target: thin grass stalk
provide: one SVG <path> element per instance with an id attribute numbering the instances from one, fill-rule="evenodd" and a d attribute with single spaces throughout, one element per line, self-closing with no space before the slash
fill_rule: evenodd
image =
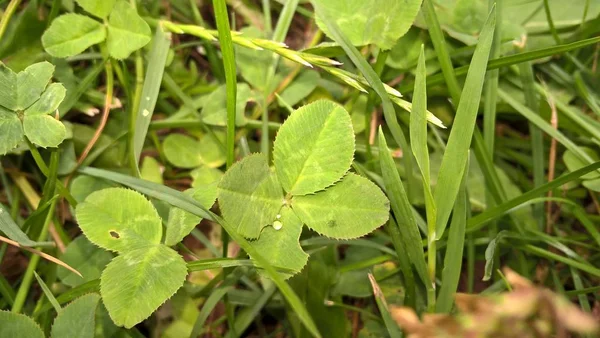
<path id="1" fill-rule="evenodd" d="M 545 180 L 545 153 L 543 135 L 541 130 L 531 122 L 529 122 L 529 128 L 531 140 L 533 175 L 533 183 L 534 187 L 538 187 L 544 184 Z M 526 106 L 534 112 L 539 114 L 539 102 L 535 87 L 535 82 L 532 65 L 529 61 L 519 64 L 520 79 L 523 87 Z M 533 215 L 537 222 L 539 230 L 543 230 L 545 225 L 545 217 L 544 208 L 542 204 L 533 206 Z M 522 51 L 525 46 L 522 48 L 516 47 Z"/>
<path id="2" fill-rule="evenodd" d="M 11 0 L 3 14 L 1 19 L 0 20 L 0 39 L 1 41 L 10 21 L 16 10 L 20 4 L 22 0 Z"/>

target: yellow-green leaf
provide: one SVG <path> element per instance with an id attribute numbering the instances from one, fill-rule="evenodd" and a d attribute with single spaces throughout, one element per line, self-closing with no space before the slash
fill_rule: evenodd
<path id="1" fill-rule="evenodd" d="M 340 180 L 349 169 L 353 159 L 354 149 L 354 134 L 350 115 L 343 107 L 336 103 L 326 100 L 319 100 L 304 106 L 293 112 L 279 130 L 274 145 L 274 163 L 279 180 L 286 191 L 293 195 L 306 195 L 322 190 Z"/>
<path id="2" fill-rule="evenodd" d="M 81 203 L 76 207 L 76 216 L 80 227 L 88 239 L 95 244 L 103 248 L 120 253 L 138 248 L 160 243 L 162 235 L 162 226 L 161 219 L 151 202 L 142 195 L 132 190 L 121 188 L 109 188 L 92 193 Z"/>
<path id="3" fill-rule="evenodd" d="M 349 172 L 340 182 L 321 192 L 314 194 L 294 197 L 292 201 L 292 208 L 298 216 L 308 227 L 325 236 L 340 239 L 351 239 L 366 235 L 385 223 L 388 219 L 389 209 L 389 200 L 375 184 L 365 178 Z"/>

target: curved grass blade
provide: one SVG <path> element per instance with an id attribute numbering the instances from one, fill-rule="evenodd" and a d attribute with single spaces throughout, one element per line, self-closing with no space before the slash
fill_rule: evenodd
<path id="1" fill-rule="evenodd" d="M 217 258 L 213 259 L 210 259 L 188 262 L 187 265 L 189 271 L 199 271 L 213 269 L 225 268 L 245 266 L 246 267 L 251 267 L 262 268 L 255 265 L 252 260 L 248 259 Z M 293 274 L 296 272 L 295 270 L 282 267 L 278 267 L 274 266 L 275 269 L 280 272 Z"/>
<path id="2" fill-rule="evenodd" d="M 436 224 L 436 238 L 440 239 L 443 234 L 458 193 L 460 182 L 456 177 L 462 177 L 468 159 L 468 155 L 474 129 L 485 76 L 485 71 L 493 39 L 495 23 L 495 6 L 488 17 L 481 32 L 479 42 L 474 53 L 461 97 L 439 171 L 437 184 L 434 193 L 435 202 L 438 209 Z"/>
<path id="3" fill-rule="evenodd" d="M 528 202 L 533 199 L 576 179 L 590 172 L 600 168 L 600 161 L 580 169 L 561 176 L 552 181 L 531 190 L 519 196 L 487 210 L 471 218 L 467 222 L 467 233 L 472 232 L 480 229 L 489 221 L 501 216 L 508 211 Z"/>
<path id="4" fill-rule="evenodd" d="M 132 146 L 131 153 L 131 160 L 134 164 L 137 172 L 139 170 L 138 163 L 154 110 L 160 89 L 165 66 L 171 42 L 171 34 L 163 30 L 162 25 L 158 25 L 154 36 L 143 86 L 141 100 L 137 113 L 134 132 L 130 137 Z"/>
<path id="5" fill-rule="evenodd" d="M 583 150 L 566 136 L 563 133 L 552 127 L 552 125 L 546 121 L 540 116 L 532 111 L 527 107 L 513 98 L 513 97 L 503 90 L 499 88 L 498 95 L 513 108 L 527 119 L 560 143 L 577 156 L 581 160 L 585 163 L 594 163 L 593 159 Z"/>
<path id="6" fill-rule="evenodd" d="M 397 170 L 396 165 L 389 151 L 385 137 L 380 127 L 379 134 L 379 156 L 383 179 L 387 194 L 390 201 L 392 211 L 398 223 L 397 228 L 400 236 L 400 243 L 393 243 L 399 256 L 402 253 L 406 253 L 410 259 L 409 260 L 415 267 L 419 276 L 422 280 L 426 287 L 430 292 L 434 292 L 432 282 L 429 277 L 426 264 L 418 226 L 414 218 L 411 205 Z M 411 273 L 404 271 L 405 278 L 409 278 Z"/>
<path id="7" fill-rule="evenodd" d="M 58 302 L 46 284 L 34 270 L 34 276 L 36 279 L 39 285 L 49 301 L 57 313 L 61 312 L 61 308 Z"/>
<path id="8" fill-rule="evenodd" d="M 462 180 L 461 186 L 454 208 L 447 241 L 447 246 L 444 259 L 444 266 L 442 271 L 441 286 L 436 303 L 436 312 L 441 313 L 449 313 L 452 309 L 454 302 L 454 295 L 457 291 L 461 272 L 462 272 L 462 264 L 466 230 L 467 210 L 467 206 L 470 206 L 467 196 L 466 185 L 468 170 L 465 170 Z"/>
<path id="9" fill-rule="evenodd" d="M 384 323 L 388 332 L 389 336 L 393 338 L 402 337 L 402 333 L 399 328 L 397 323 L 393 319 L 388 307 L 385 297 L 374 276 L 369 272 L 368 277 L 372 287 L 376 303 L 383 318 Z"/>
<path id="10" fill-rule="evenodd" d="M 600 37 L 594 37 L 570 43 L 558 45 L 539 49 L 531 51 L 502 57 L 490 60 L 487 65 L 487 70 L 491 70 L 527 62 L 565 53 L 569 51 L 576 50 L 588 46 L 596 44 L 600 42 Z M 437 74 L 428 76 L 427 81 L 428 86 L 432 86 L 444 83 L 445 79 L 444 74 Z M 462 76 L 468 73 L 469 66 L 462 66 L 457 68 L 453 68 L 454 76 Z M 399 87 L 400 92 L 408 92 L 412 91 L 412 85 L 407 84 Z M 433 38 L 432 41 L 436 42 Z"/>

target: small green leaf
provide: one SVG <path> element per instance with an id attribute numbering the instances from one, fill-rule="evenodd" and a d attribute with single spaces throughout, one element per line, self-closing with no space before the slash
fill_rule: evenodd
<path id="1" fill-rule="evenodd" d="M 14 112 L 6 110 L 2 107 L 0 107 L 0 155 L 3 155 L 10 151 L 18 146 L 19 142 L 21 142 L 23 138 L 23 129 L 22 124 L 18 117 Z"/>
<path id="2" fill-rule="evenodd" d="M 199 187 L 209 185 L 216 182 L 220 181 L 223 176 L 223 172 L 218 169 L 205 166 L 198 168 L 191 171 L 190 174 L 193 180 L 192 183 L 192 187 Z"/>
<path id="3" fill-rule="evenodd" d="M 294 106 L 309 95 L 317 86 L 321 77 L 319 72 L 312 70 L 305 70 L 282 92 L 280 96 L 282 101 L 286 103 L 291 106 Z M 281 103 L 280 101 L 280 106 L 284 106 Z"/>
<path id="4" fill-rule="evenodd" d="M 321 234 L 329 237 L 341 239 L 351 239 L 366 235 L 385 223 L 388 219 L 389 207 L 389 201 L 383 193 L 377 186 L 367 179 L 350 172 L 338 183 L 324 191 L 315 194 L 294 197 L 292 201 L 292 208 L 298 216 L 307 226 Z"/>
<path id="5" fill-rule="evenodd" d="M 100 18 L 106 18 L 113 8 L 116 0 L 76 0 L 77 3 L 87 12 L 91 14 Z"/>
<path id="6" fill-rule="evenodd" d="M 151 32 L 148 25 L 127 2 L 123 0 L 119 0 L 115 5 L 113 10 L 109 17 L 108 34 L 107 43 L 109 52 L 111 56 L 117 59 L 125 59 L 133 52 L 145 46 L 151 39 Z"/>
<path id="7" fill-rule="evenodd" d="M 268 226 L 261 232 L 260 236 L 257 240 L 249 242 L 254 248 L 264 256 L 271 265 L 284 267 L 299 273 L 306 264 L 308 260 L 308 256 L 303 250 L 299 243 L 299 239 L 302 232 L 303 223 L 300 220 L 289 207 L 284 207 L 281 211 L 280 218 L 273 222 L 279 222 L 281 227 L 277 229 L 273 226 Z M 280 274 L 285 278 L 291 277 L 291 274 Z"/>
<path id="8" fill-rule="evenodd" d="M 5 311 L 0 311 L 0 337 L 15 337 L 38 338 L 44 338 L 44 334 L 38 324 L 31 318 L 21 314 Z"/>
<path id="9" fill-rule="evenodd" d="M 51 63 L 43 61 L 32 65 L 17 74 L 16 99 L 16 110 L 23 110 L 27 108 L 40 98 L 40 96 L 48 84 L 51 78 L 55 68 Z"/>
<path id="10" fill-rule="evenodd" d="M 56 147 L 66 138 L 66 127 L 52 116 L 46 115 L 54 112 L 58 107 L 66 95 L 66 90 L 62 84 L 58 83 L 54 83 L 48 87 L 39 100 L 25 110 L 23 121 L 23 125 L 24 133 L 33 144 L 44 147 Z"/>
<path id="11" fill-rule="evenodd" d="M 66 95 L 66 89 L 62 84 L 58 83 L 53 83 L 44 91 L 39 99 L 25 110 L 25 115 L 37 115 L 50 114 L 55 112 L 58 108 L 60 104 L 64 99 Z"/>
<path id="12" fill-rule="evenodd" d="M 369 1 L 357 0 L 311 0 L 315 7 L 318 27 L 328 35 L 331 33 L 319 17 L 335 18 L 335 22 L 343 33 L 350 39 L 353 45 L 360 46 L 372 43 L 385 50 L 392 48 L 397 40 L 406 33 L 411 26 L 420 9 L 422 0 L 373 0 Z"/>
<path id="13" fill-rule="evenodd" d="M 56 318 L 52 327 L 51 334 L 51 338 L 68 338 L 72 337 L 85 338 L 90 338 L 94 337 L 95 323 L 95 316 L 97 307 L 100 300 L 100 296 L 93 293 L 78 298 L 62 309 Z"/>
<path id="14" fill-rule="evenodd" d="M 22 245 L 27 246 L 35 246 L 36 242 L 32 241 L 14 221 L 11 217 L 8 209 L 4 205 L 0 203 L 0 232 L 4 233 L 6 236 Z"/>
<path id="15" fill-rule="evenodd" d="M 9 110 L 16 111 L 25 109 L 32 105 L 35 101 L 39 99 L 41 94 L 44 90 L 52 77 L 55 67 L 48 62 L 41 62 L 31 65 L 17 74 L 3 64 L 0 64 L 0 105 Z"/>
<path id="16" fill-rule="evenodd" d="M 16 94 L 17 90 L 17 74 L 14 72 L 4 64 L 0 62 L 0 105 L 9 110 L 17 110 L 17 98 Z"/>
<path id="17" fill-rule="evenodd" d="M 224 85 L 216 89 L 207 97 L 206 102 L 202 110 L 201 117 L 202 121 L 211 125 L 222 126 L 226 126 L 227 122 L 226 95 L 226 86 Z M 244 113 L 247 103 L 253 98 L 253 94 L 250 88 L 247 84 L 243 83 L 238 85 L 236 99 L 236 126 L 242 126 L 246 124 L 247 120 Z"/>
<path id="18" fill-rule="evenodd" d="M 566 150 L 563 156 L 563 160 L 568 169 L 572 172 L 582 168 L 590 163 L 585 162 L 573 152 L 569 150 Z M 586 147 L 580 147 L 582 151 L 589 155 L 591 159 L 595 162 L 600 160 L 599 156 L 593 149 Z M 596 179 L 600 177 L 599 171 L 594 171 L 582 176 L 581 179 L 585 180 L 589 180 Z"/>
<path id="19" fill-rule="evenodd" d="M 217 140 L 222 139 L 222 134 L 215 133 L 214 135 L 204 135 L 200 141 L 188 136 L 180 134 L 171 134 L 166 137 L 163 143 L 163 150 L 168 161 L 174 165 L 181 168 L 192 168 L 202 166 L 207 166 L 213 168 L 219 167 L 224 164 L 226 160 L 224 151 Z"/>
<path id="20" fill-rule="evenodd" d="M 115 184 L 110 181 L 86 175 L 79 175 L 73 180 L 70 186 L 70 190 L 71 194 L 78 203 L 83 202 L 91 193 L 107 188 L 115 187 Z"/>
<path id="21" fill-rule="evenodd" d="M 65 251 L 60 258 L 64 262 L 75 269 L 80 272 L 83 278 L 77 275 L 63 267 L 59 266 L 57 269 L 57 277 L 66 285 L 72 287 L 76 287 L 80 285 L 100 278 L 102 271 L 114 256 L 111 253 L 93 244 L 84 236 L 79 236 L 68 245 Z"/>
<path id="22" fill-rule="evenodd" d="M 218 186 L 218 201 L 223 217 L 230 223 L 235 226 L 237 232 L 247 238 L 258 238 L 263 228 L 268 225 L 272 224 L 283 204 L 283 192 L 275 174 L 269 169 L 267 157 L 263 154 L 254 154 L 246 157 L 232 166 L 225 174 Z"/>
<path id="23" fill-rule="evenodd" d="M 279 180 L 286 191 L 293 195 L 301 195 L 310 194 L 324 189 L 339 180 L 349 169 L 352 162 L 354 151 L 354 133 L 352 129 L 352 122 L 349 114 L 343 107 L 331 101 L 319 100 L 304 106 L 293 112 L 279 130 L 274 145 L 274 163 Z"/>
<path id="24" fill-rule="evenodd" d="M 199 151 L 199 142 L 192 137 L 180 134 L 169 134 L 165 139 L 163 143 L 163 150 L 168 161 L 174 165 L 181 168 L 192 168 L 200 166 L 203 164 L 202 158 Z"/>
<path id="25" fill-rule="evenodd" d="M 142 195 L 132 190 L 121 188 L 108 188 L 91 194 L 81 203 L 76 207 L 76 217 L 83 232 L 90 241 L 103 248 L 120 253 L 149 245 L 160 243 L 162 235 L 162 226 L 161 219 L 151 202 Z"/>
<path id="26" fill-rule="evenodd" d="M 177 291 L 183 284 L 187 275 L 187 268 L 184 260 L 177 252 L 163 245 L 156 245 L 128 251 L 114 259 L 106 268 L 102 274 L 101 281 L 101 296 L 110 316 L 116 325 L 131 328 L 151 315 L 154 311 Z"/>
<path id="27" fill-rule="evenodd" d="M 169 213 L 165 238 L 165 244 L 171 246 L 178 243 L 193 230 L 202 219 L 201 218 L 174 206 Z M 212 185 L 204 186 L 200 188 L 193 188 L 186 191 L 186 194 L 191 196 L 202 205 L 208 208 L 210 208 L 215 202 L 217 194 L 217 185 L 213 183 Z"/>
<path id="28" fill-rule="evenodd" d="M 204 165 L 212 168 L 216 168 L 222 166 L 226 161 L 226 156 L 225 151 L 223 145 L 225 138 L 225 133 L 216 132 L 213 134 L 207 134 L 202 137 L 199 142 L 198 147 L 198 151 Z"/>
<path id="29" fill-rule="evenodd" d="M 81 53 L 92 45 L 102 42 L 106 39 L 106 29 L 102 24 L 84 15 L 69 13 L 56 18 L 42 36 L 42 44 L 44 48 L 51 56 L 63 58 L 76 55 Z"/>
<path id="30" fill-rule="evenodd" d="M 143 163 L 140 170 L 140 176 L 145 180 L 153 182 L 160 184 L 163 184 L 163 179 L 162 175 L 163 173 L 163 169 L 155 158 L 148 156 L 144 158 Z"/>
<path id="31" fill-rule="evenodd" d="M 24 117 L 23 124 L 24 133 L 32 143 L 45 148 L 50 147 L 57 147 L 66 137 L 66 129 L 64 125 L 53 117 L 49 115 L 30 115 Z"/>

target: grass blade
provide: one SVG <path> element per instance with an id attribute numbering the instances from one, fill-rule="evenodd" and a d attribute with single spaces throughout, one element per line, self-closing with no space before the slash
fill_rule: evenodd
<path id="1" fill-rule="evenodd" d="M 499 96 L 513 108 L 527 119 L 571 151 L 581 160 L 590 164 L 594 162 L 590 156 L 561 132 L 554 128 L 540 116 L 532 111 L 503 90 L 499 88 L 498 92 Z"/>
<path id="2" fill-rule="evenodd" d="M 69 111 L 70 111 L 84 93 L 89 90 L 94 83 L 96 79 L 104 68 L 104 62 L 98 62 L 86 75 L 78 84 L 76 90 L 72 91 L 68 91 L 66 97 L 60 105 L 58 109 L 61 116 L 65 115 Z"/>
<path id="3" fill-rule="evenodd" d="M 212 259 L 208 259 L 188 262 L 187 266 L 189 271 L 198 271 L 214 269 L 236 267 L 244 266 L 249 267 L 256 267 L 253 261 L 249 259 L 220 258 L 216 258 Z M 294 273 L 294 270 L 281 267 L 274 267 L 274 268 L 281 272 L 288 273 Z"/>
<path id="4" fill-rule="evenodd" d="M 413 97 L 413 111 L 410 115 L 410 138 L 412 145 L 412 151 L 415 157 L 417 165 L 421 173 L 425 200 L 427 221 L 428 229 L 427 233 L 428 247 L 428 261 L 429 277 L 431 281 L 435 280 L 437 251 L 436 246 L 436 222 L 437 210 L 431 189 L 430 178 L 430 171 L 429 154 L 427 142 L 427 124 L 426 113 L 427 109 L 426 72 L 424 48 L 422 44 L 417 67 L 415 85 L 415 91 Z"/>
<path id="5" fill-rule="evenodd" d="M 443 234 L 460 186 L 460 182 L 456 177 L 462 177 L 468 159 L 468 155 L 478 110 L 485 74 L 485 69 L 488 59 L 492 43 L 495 23 L 495 8 L 493 8 L 482 30 L 468 73 L 463 94 L 459 103 L 444 155 L 441 164 L 434 196 L 438 211 L 436 223 L 436 238 L 440 239 Z"/>
<path id="6" fill-rule="evenodd" d="M 531 138 L 532 157 L 533 169 L 533 179 L 534 187 L 538 187 L 544 184 L 545 180 L 545 162 L 544 143 L 542 131 L 532 123 L 530 121 L 529 127 Z M 534 112 L 539 113 L 539 103 L 537 95 L 535 91 L 535 80 L 533 72 L 533 68 L 531 62 L 524 62 L 519 64 L 519 68 L 521 81 L 523 87 L 526 106 Z M 543 229 L 546 223 L 545 218 L 544 206 L 540 204 L 533 207 L 533 214 L 538 223 L 538 229 Z"/>
<path id="7" fill-rule="evenodd" d="M 400 237 L 403 242 L 400 248 L 396 247 L 399 257 L 403 252 L 408 256 L 411 263 L 414 264 L 418 274 L 427 288 L 432 291 L 433 285 L 429 277 L 424 257 L 423 248 L 421 244 L 421 237 L 418 226 L 414 218 L 409 200 L 397 170 L 396 165 L 387 146 L 387 143 L 381 129 L 379 131 L 379 156 L 383 179 L 387 194 L 390 201 L 392 210 L 398 224 L 397 228 L 400 233 Z"/>
<path id="8" fill-rule="evenodd" d="M 477 230 L 484 226 L 487 222 L 500 216 L 506 212 L 548 192 L 576 179 L 590 172 L 600 168 L 600 161 L 580 169 L 561 176 L 539 187 L 533 189 L 525 193 L 502 204 L 496 206 L 476 216 L 469 219 L 467 223 L 467 232 L 472 232 Z"/>
<path id="9" fill-rule="evenodd" d="M 132 147 L 130 147 L 130 161 L 135 170 L 136 176 L 139 171 L 139 160 L 154 110 L 159 93 L 167 57 L 171 42 L 171 33 L 166 32 L 162 29 L 162 25 L 158 25 L 153 40 L 153 42 L 149 56 L 149 60 L 142 90 L 142 98 L 139 105 L 135 122 L 135 128 L 130 136 L 130 140 Z"/>
<path id="10" fill-rule="evenodd" d="M 454 295 L 457 291 L 461 272 L 462 272 L 462 264 L 466 230 L 467 210 L 467 206 L 470 206 L 467 196 L 466 187 L 466 183 L 468 172 L 467 168 L 463 176 L 460 190 L 454 207 L 451 224 L 450 224 L 444 261 L 444 266 L 442 272 L 441 286 L 436 303 L 436 312 L 441 313 L 449 313 L 452 309 L 454 301 Z"/>
<path id="11" fill-rule="evenodd" d="M 82 173 L 92 176 L 107 179 L 129 187 L 149 196 L 156 198 L 200 217 L 214 221 L 220 224 L 239 245 L 239 246 L 255 259 L 257 263 L 261 266 L 277 286 L 290 305 L 311 334 L 316 337 L 321 337 L 311 317 L 299 298 L 279 274 L 247 240 L 235 232 L 234 227 L 218 216 L 209 211 L 192 198 L 184 193 L 162 185 L 146 181 L 129 176 L 100 169 L 87 167 L 79 170 Z"/>
<path id="12" fill-rule="evenodd" d="M 236 111 L 237 79 L 235 59 L 227 9 L 225 0 L 213 0 L 213 4 L 216 22 L 219 35 L 219 40 L 223 57 L 223 62 L 225 73 L 227 98 L 226 102 L 227 112 L 227 131 L 226 150 L 227 168 L 232 165 L 235 159 L 235 155 L 234 151 L 235 145 L 235 131 Z"/>
<path id="13" fill-rule="evenodd" d="M 600 36 L 578 41 L 571 43 L 558 45 L 539 49 L 528 52 L 521 53 L 489 60 L 486 70 L 491 70 L 536 60 L 565 53 L 572 50 L 576 50 L 584 47 L 596 44 L 600 42 Z M 432 86 L 444 83 L 445 79 L 445 74 L 436 74 L 428 77 L 427 82 L 428 86 Z M 461 76 L 466 75 L 470 66 L 461 66 L 461 67 L 451 69 L 454 76 Z M 399 87 L 399 89 L 402 93 L 412 91 L 412 84 L 407 84 Z M 438 53 L 438 57 L 441 57 L 440 51 L 436 48 L 436 52 Z M 428 24 L 431 34 L 433 34 L 431 26 Z M 436 47 L 435 40 L 432 35 L 432 40 Z M 450 58 L 449 53 L 447 58 Z"/>
<path id="14" fill-rule="evenodd" d="M 530 244 L 527 244 L 520 248 L 534 255 L 548 259 L 557 261 L 586 272 L 596 277 L 600 277 L 600 269 L 599 269 L 588 263 L 583 263 L 567 257 L 562 256 L 556 253 L 538 247 Z"/>
<path id="15" fill-rule="evenodd" d="M 228 292 L 234 289 L 235 284 L 241 276 L 241 270 L 234 270 L 234 273 L 231 273 L 219 287 L 212 291 L 210 295 L 206 300 L 203 305 L 201 310 L 193 326 L 193 328 L 190 334 L 190 338 L 199 337 L 202 333 L 202 329 L 205 327 L 205 323 L 209 316 L 212 312 L 215 307 L 224 296 L 226 296 Z"/>
<path id="16" fill-rule="evenodd" d="M 369 272 L 368 277 L 371 284 L 376 302 L 383 319 L 385 325 L 389 335 L 391 338 L 402 337 L 402 333 L 399 328 L 397 324 L 392 317 L 390 312 L 384 295 L 373 275 Z"/>
<path id="17" fill-rule="evenodd" d="M 34 275 L 39 285 L 49 301 L 57 313 L 61 313 L 61 308 L 58 302 L 46 284 L 34 270 Z"/>
<path id="18" fill-rule="evenodd" d="M 447 47 L 446 42 L 435 11 L 433 0 L 424 0 L 423 5 L 423 12 L 430 36 L 439 60 L 442 71 L 441 81 L 445 80 L 455 105 L 459 102 L 461 94 L 461 88 L 457 80 L 455 73 Z M 426 79 L 427 83 L 430 83 L 430 79 Z"/>

